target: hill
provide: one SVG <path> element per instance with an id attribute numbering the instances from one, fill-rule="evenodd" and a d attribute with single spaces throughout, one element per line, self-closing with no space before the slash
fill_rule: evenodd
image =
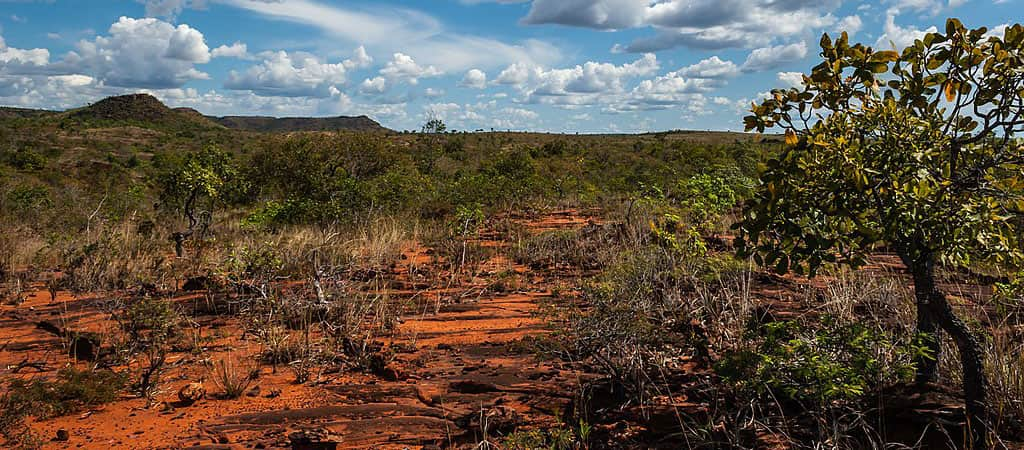
<path id="1" fill-rule="evenodd" d="M 220 126 L 192 110 L 186 109 L 171 109 L 156 98 L 148 94 L 133 94 L 109 97 L 85 107 L 67 111 L 62 115 L 65 121 L 83 124 L 87 127 L 133 125 L 149 128 L 199 128 L 203 129 L 220 128 Z"/>
<path id="2" fill-rule="evenodd" d="M 111 127 L 126 125 L 163 129 L 210 129 L 225 128 L 245 131 L 268 132 L 323 131 L 390 131 L 368 116 L 345 116 L 318 118 L 297 117 L 281 118 L 257 116 L 230 116 L 222 117 L 206 116 L 193 108 L 170 108 L 148 93 L 109 97 L 87 106 L 62 112 L 10 107 L 0 107 L 0 119 L 35 118 L 57 117 L 61 122 L 70 122 L 64 126 L 80 126 L 84 128 Z"/>
<path id="3" fill-rule="evenodd" d="M 32 109 L 11 107 L 0 107 L 0 119 L 17 118 L 31 118 L 49 116 L 59 114 L 58 112 L 53 111 Z"/>
<path id="4" fill-rule="evenodd" d="M 298 117 L 282 118 L 251 116 L 239 116 L 211 117 L 207 116 L 207 118 L 227 128 L 250 131 L 269 132 L 318 131 L 336 131 L 340 130 L 359 131 L 388 131 L 388 129 L 366 116 L 360 116 L 354 117 L 344 116 L 321 118 L 306 118 Z"/>

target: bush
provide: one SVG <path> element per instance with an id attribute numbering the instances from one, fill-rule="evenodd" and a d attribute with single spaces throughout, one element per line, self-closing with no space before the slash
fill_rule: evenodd
<path id="1" fill-rule="evenodd" d="M 31 149 L 25 148 L 20 148 L 16 150 L 5 152 L 4 157 L 5 162 L 11 166 L 19 170 L 31 171 L 44 169 L 47 161 L 45 156 Z"/>
<path id="2" fill-rule="evenodd" d="M 244 394 L 253 381 L 259 376 L 258 368 L 252 362 L 243 358 L 231 357 L 227 357 L 215 363 L 211 370 L 211 375 L 214 381 L 223 392 L 224 398 L 231 399 L 237 398 Z"/>
<path id="3" fill-rule="evenodd" d="M 650 380 L 659 378 L 659 369 L 670 366 L 690 353 L 695 336 L 681 295 L 690 282 L 679 269 L 678 260 L 669 253 L 657 247 L 647 247 L 632 251 L 628 251 L 596 281 L 585 285 L 583 289 L 584 308 L 568 308 L 561 318 L 565 323 L 554 335 L 556 355 L 568 361 L 583 361 L 609 378 L 613 385 L 623 388 L 630 399 L 644 399 L 650 388 Z"/>
<path id="4" fill-rule="evenodd" d="M 769 395 L 774 398 L 798 403 L 806 408 L 824 409 L 836 402 L 855 402 L 864 398 L 865 394 L 876 391 L 883 387 L 910 380 L 915 372 L 911 359 L 919 349 L 909 341 L 898 339 L 859 323 L 839 323 L 826 319 L 821 329 L 809 329 L 795 322 L 771 322 L 750 330 L 747 338 L 756 342 L 753 348 L 728 353 L 715 365 L 716 371 L 726 381 L 755 396 Z"/>
<path id="5" fill-rule="evenodd" d="M 172 341 L 178 337 L 181 317 L 173 303 L 164 299 L 146 297 L 132 303 L 119 314 L 114 315 L 127 339 L 121 343 L 121 352 L 126 353 L 128 357 L 139 355 L 143 357 L 137 379 L 133 386 L 136 393 L 149 399 L 154 394 L 164 370 L 167 355 L 172 347 Z"/>
<path id="6" fill-rule="evenodd" d="M 73 367 L 68 367 L 59 371 L 55 381 L 37 380 L 29 381 L 17 379 L 11 381 L 9 385 L 8 399 L 9 405 L 28 405 L 28 412 L 35 417 L 42 419 L 70 414 L 84 409 L 113 401 L 126 384 L 126 376 L 106 369 L 90 370 L 80 370 Z"/>

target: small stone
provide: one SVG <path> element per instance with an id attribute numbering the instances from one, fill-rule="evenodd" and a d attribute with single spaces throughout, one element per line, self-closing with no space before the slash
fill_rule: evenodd
<path id="1" fill-rule="evenodd" d="M 191 406 L 206 396 L 206 390 L 202 383 L 193 382 L 186 385 L 179 390 L 178 397 L 182 405 L 187 406 Z"/>
<path id="2" fill-rule="evenodd" d="M 70 437 L 69 432 L 65 429 L 61 429 L 57 430 L 56 435 L 54 439 L 54 441 L 60 442 L 64 442 L 68 441 Z"/>

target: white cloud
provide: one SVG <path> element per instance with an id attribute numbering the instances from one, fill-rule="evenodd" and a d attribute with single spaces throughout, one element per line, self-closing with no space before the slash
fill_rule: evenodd
<path id="1" fill-rule="evenodd" d="M 997 37 L 1001 39 L 1005 37 L 1005 32 L 1009 25 L 1008 23 L 1004 23 L 993 27 L 986 32 L 984 36 L 987 38 L 990 37 Z"/>
<path id="2" fill-rule="evenodd" d="M 545 69 L 535 66 L 531 67 L 524 64 L 512 64 L 500 73 L 495 82 L 501 84 L 511 85 L 520 89 L 529 103 L 545 103 L 572 107 L 592 103 L 595 96 L 619 93 L 624 92 L 626 83 L 629 79 L 651 75 L 657 72 L 660 66 L 654 54 L 646 54 L 633 62 L 621 65 L 591 61 L 570 68 L 558 69 Z"/>
<path id="3" fill-rule="evenodd" d="M 373 59 L 367 52 L 364 46 L 358 46 L 355 51 L 352 58 L 343 61 L 343 63 L 347 69 L 368 68 L 372 63 Z"/>
<path id="4" fill-rule="evenodd" d="M 381 75 L 390 80 L 404 80 L 415 86 L 420 78 L 434 77 L 442 75 L 442 71 L 433 66 L 422 66 L 415 62 L 414 58 L 402 53 L 395 53 L 392 58 L 380 71 Z"/>
<path id="5" fill-rule="evenodd" d="M 767 46 L 782 37 L 797 36 L 834 24 L 838 20 L 831 14 L 841 6 L 841 0 L 812 1 L 808 0 L 787 0 L 783 1 L 761 0 L 534 0 L 531 10 L 522 22 L 529 24 L 557 24 L 598 29 L 651 28 L 657 30 L 655 35 L 635 40 L 627 45 L 615 45 L 614 51 L 643 52 L 657 51 L 681 46 L 702 49 Z"/>
<path id="6" fill-rule="evenodd" d="M 0 36 L 0 73 L 8 73 L 23 74 L 24 70 L 34 71 L 33 68 L 38 68 L 49 64 L 50 54 L 48 50 L 40 48 L 34 49 L 20 49 L 7 46 L 2 36 Z"/>
<path id="7" fill-rule="evenodd" d="M 861 18 L 857 15 L 851 15 L 844 18 L 837 23 L 836 28 L 839 32 L 846 31 L 851 38 L 857 34 L 862 28 L 863 24 Z"/>
<path id="8" fill-rule="evenodd" d="M 501 84 L 517 86 L 521 85 L 527 82 L 530 78 L 531 70 L 526 64 L 520 63 L 514 63 L 509 66 L 500 72 L 496 80 L 497 83 Z"/>
<path id="9" fill-rule="evenodd" d="M 82 40 L 76 46 L 76 51 L 70 53 L 52 70 L 61 70 L 67 73 L 81 73 L 92 76 L 109 86 L 159 89 L 178 87 L 191 80 L 208 79 L 208 75 L 196 69 L 194 65 L 207 63 L 211 57 L 202 33 L 184 24 L 176 26 L 154 18 L 137 19 L 122 17 L 109 28 L 109 36 L 99 36 L 90 41 Z"/>
<path id="10" fill-rule="evenodd" d="M 359 10 L 337 7 L 310 0 L 269 1 L 263 0 L 221 0 L 227 4 L 258 13 L 272 18 L 315 26 L 335 36 L 352 42 L 377 43 L 390 41 L 407 42 L 426 38 L 436 35 L 441 29 L 440 21 L 424 13 L 407 9 L 380 7 L 369 10 Z"/>
<path id="11" fill-rule="evenodd" d="M 803 74 L 800 72 L 778 72 L 777 77 L 778 81 L 782 84 L 783 87 L 790 88 L 799 88 L 803 86 Z"/>
<path id="12" fill-rule="evenodd" d="M 259 0 L 219 0 L 227 4 L 255 12 L 271 18 L 312 25 L 334 38 L 364 45 L 375 52 L 403 53 L 425 64 L 446 71 L 462 71 L 474 68 L 487 69 L 506 65 L 510 62 L 524 62 L 534 64 L 549 64 L 561 59 L 561 52 L 555 47 L 540 40 L 527 40 L 517 43 L 508 43 L 489 38 L 446 31 L 438 19 L 419 11 L 375 5 L 371 8 L 357 9 L 331 5 L 312 0 L 290 0 L 286 2 Z"/>
<path id="13" fill-rule="evenodd" d="M 216 48 L 211 51 L 211 57 L 216 58 L 222 57 L 244 59 L 249 57 L 247 45 L 239 42 L 236 42 L 230 46 L 222 45 Z"/>
<path id="14" fill-rule="evenodd" d="M 636 27 L 642 24 L 647 8 L 648 1 L 642 0 L 534 0 L 528 15 L 522 20 L 526 24 L 556 24 L 603 29 L 619 29 Z"/>
<path id="15" fill-rule="evenodd" d="M 769 70 L 779 67 L 791 62 L 799 60 L 805 57 L 807 53 L 807 48 L 805 42 L 799 42 L 793 44 L 759 48 L 752 51 L 748 56 L 742 67 L 743 70 L 749 72 Z"/>
<path id="16" fill-rule="evenodd" d="M 482 89 L 486 88 L 487 76 L 484 71 L 477 69 L 468 70 L 459 84 L 459 86 L 476 89 Z"/>
<path id="17" fill-rule="evenodd" d="M 361 45 L 355 50 L 352 58 L 336 63 L 330 63 L 322 60 L 316 56 L 305 52 L 290 52 L 282 51 L 261 53 L 262 62 L 249 68 L 243 72 L 231 71 L 224 84 L 226 88 L 233 90 L 250 90 L 262 96 L 308 97 L 323 98 L 332 96 L 344 86 L 348 79 L 349 70 L 370 66 L 372 59 Z M 244 43 L 241 50 L 245 53 Z"/>
<path id="18" fill-rule="evenodd" d="M 716 56 L 712 56 L 697 63 L 687 67 L 679 71 L 682 76 L 694 78 L 726 78 L 733 77 L 739 74 L 739 69 L 733 62 L 722 60 Z"/>
<path id="19" fill-rule="evenodd" d="M 899 15 L 900 11 L 895 8 L 890 8 L 886 13 L 886 21 L 883 28 L 884 32 L 876 41 L 875 47 L 879 49 L 890 49 L 894 47 L 900 51 L 913 44 L 915 40 L 923 38 L 926 33 L 936 32 L 937 28 L 933 26 L 924 30 L 920 30 L 912 27 L 902 27 L 895 24 L 895 18 Z"/>
<path id="20" fill-rule="evenodd" d="M 146 14 L 147 17 L 168 17 L 172 18 L 180 13 L 186 8 L 203 9 L 207 7 L 207 0 L 136 0 L 140 3 L 145 4 Z"/>
<path id="21" fill-rule="evenodd" d="M 311 54 L 300 52 L 290 53 L 283 51 L 263 53 L 263 62 L 240 73 L 235 71 L 230 72 L 224 84 L 226 88 L 234 90 L 249 90 L 264 96 L 308 97 L 323 98 L 332 96 L 332 88 L 345 83 L 347 79 L 347 70 L 344 63 L 324 63 Z"/>

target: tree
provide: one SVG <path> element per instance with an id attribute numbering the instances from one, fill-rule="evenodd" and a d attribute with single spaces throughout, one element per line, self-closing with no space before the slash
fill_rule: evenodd
<path id="1" fill-rule="evenodd" d="M 447 127 L 443 120 L 433 112 L 428 113 L 428 119 L 423 126 L 421 132 L 427 134 L 441 134 L 446 133 Z"/>
<path id="2" fill-rule="evenodd" d="M 202 236 L 209 227 L 214 206 L 222 199 L 226 186 L 234 179 L 237 172 L 231 161 L 230 155 L 215 147 L 208 147 L 198 152 L 187 154 L 182 164 L 164 174 L 162 178 L 163 191 L 161 197 L 165 205 L 169 205 L 179 210 L 188 221 L 188 229 L 172 233 L 171 239 L 175 242 L 176 255 L 180 258 L 184 252 L 184 242 L 199 231 Z M 200 209 L 205 201 L 206 209 Z"/>
<path id="3" fill-rule="evenodd" d="M 987 448 L 987 388 L 981 335 L 958 317 L 948 299 L 936 283 L 935 270 L 940 264 L 963 267 L 983 261 L 1008 265 L 1019 264 L 1022 258 L 1019 237 L 1024 200 L 1024 144 L 1014 136 L 1024 130 L 1024 29 L 1020 24 L 1007 27 L 1002 37 L 988 34 L 985 28 L 969 30 L 956 19 L 948 19 L 944 33 L 928 33 L 900 53 L 849 44 L 846 32 L 833 43 L 828 35 L 821 37 L 822 62 L 803 78 L 804 87 L 774 91 L 744 119 L 747 131 L 779 127 L 785 130 L 786 148 L 768 164 L 753 199 L 747 203 L 736 240 L 739 252 L 782 272 L 793 271 L 811 276 L 826 262 L 859 266 L 877 245 L 886 245 L 897 253 L 914 279 L 918 332 L 929 350 L 917 362 L 917 383 L 936 382 L 941 333 L 948 333 L 959 349 L 970 430 L 974 448 Z"/>

